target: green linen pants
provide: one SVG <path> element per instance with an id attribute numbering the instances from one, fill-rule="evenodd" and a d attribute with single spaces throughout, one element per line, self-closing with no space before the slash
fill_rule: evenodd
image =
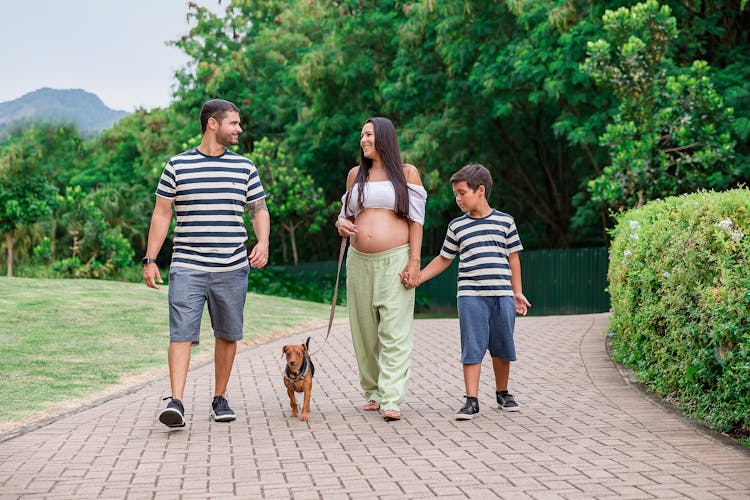
<path id="1" fill-rule="evenodd" d="M 413 315 L 415 299 L 415 289 L 405 289 L 400 280 L 399 273 L 405 268 L 409 258 L 409 244 L 374 254 L 361 253 L 350 246 L 347 258 L 347 302 L 353 345 L 359 369 L 360 381 L 366 401 L 373 400 L 381 404 L 381 410 L 400 410 L 400 405 L 404 398 L 409 377 L 413 339 Z"/>

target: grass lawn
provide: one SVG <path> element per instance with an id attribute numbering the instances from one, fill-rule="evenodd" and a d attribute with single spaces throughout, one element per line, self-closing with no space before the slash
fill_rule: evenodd
<path id="1" fill-rule="evenodd" d="M 93 280 L 55 280 L 0 277 L 0 433 L 49 415 L 68 410 L 131 386 L 168 374 L 166 357 L 169 340 L 167 288 L 156 291 L 139 284 Z M 245 337 L 240 348 L 257 341 L 308 328 L 327 325 L 329 305 L 249 293 L 246 305 Z M 207 312 L 202 326 L 201 345 L 193 349 L 192 366 L 212 361 L 213 339 Z M 347 316 L 343 307 L 337 310 L 337 320 Z"/>

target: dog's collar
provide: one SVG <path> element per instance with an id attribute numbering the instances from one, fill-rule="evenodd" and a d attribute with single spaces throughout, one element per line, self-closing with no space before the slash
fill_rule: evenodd
<path id="1" fill-rule="evenodd" d="M 308 363 L 309 357 L 306 353 L 303 358 L 302 366 L 298 372 L 292 372 L 287 365 L 285 372 L 285 379 L 286 379 L 293 383 L 299 381 L 303 379 L 307 376 L 311 363 Z"/>

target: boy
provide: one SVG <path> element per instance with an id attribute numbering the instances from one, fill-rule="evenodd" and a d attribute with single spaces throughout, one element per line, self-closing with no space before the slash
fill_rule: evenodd
<path id="1" fill-rule="evenodd" d="M 470 420 L 479 412 L 478 391 L 481 364 L 486 351 L 490 351 L 496 383 L 496 399 L 501 410 L 517 412 L 518 406 L 508 389 L 510 362 L 516 360 L 513 335 L 516 312 L 525 315 L 530 304 L 523 294 L 518 253 L 522 248 L 513 217 L 492 208 L 488 203 L 492 182 L 490 172 L 481 164 L 468 164 L 450 178 L 457 205 L 465 214 L 450 222 L 441 252 L 420 272 L 419 285 L 446 269 L 458 254 L 459 259 L 457 299 L 461 340 L 461 355 L 466 393 L 466 402 L 455 415 L 456 420 Z"/>

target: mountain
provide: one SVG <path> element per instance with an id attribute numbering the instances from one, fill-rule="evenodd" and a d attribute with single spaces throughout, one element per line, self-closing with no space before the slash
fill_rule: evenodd
<path id="1" fill-rule="evenodd" d="M 74 123 L 82 135 L 93 135 L 112 126 L 117 121 L 128 114 L 128 112 L 110 109 L 96 95 L 80 89 L 61 89 L 41 88 L 11 101 L 0 103 L 0 137 L 16 126 L 21 126 L 30 121 L 56 122 Z"/>

